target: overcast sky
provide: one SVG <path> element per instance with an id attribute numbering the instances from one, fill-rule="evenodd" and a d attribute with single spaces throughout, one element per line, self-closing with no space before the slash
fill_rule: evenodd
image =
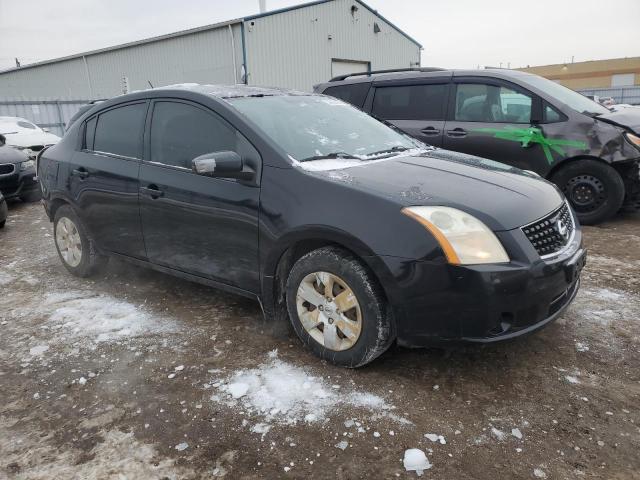
<path id="1" fill-rule="evenodd" d="M 367 0 L 366 3 L 423 44 L 422 65 L 427 66 L 473 68 L 486 65 L 512 67 L 569 62 L 573 56 L 578 61 L 640 55 L 640 0 L 484 0 Z M 14 56 L 24 64 L 86 51 L 257 13 L 259 0 L 0 0 L 0 69 L 14 66 Z M 269 10 L 302 3 L 294 0 L 266 0 Z"/>

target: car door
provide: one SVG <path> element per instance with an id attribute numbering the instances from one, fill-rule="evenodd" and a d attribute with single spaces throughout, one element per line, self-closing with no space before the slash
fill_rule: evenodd
<path id="1" fill-rule="evenodd" d="M 540 117 L 539 112 L 539 99 L 531 93 L 512 84 L 498 80 L 478 77 L 454 78 L 452 94 L 450 98 L 448 118 L 444 130 L 443 148 L 487 158 L 524 169 L 535 170 L 543 166 L 545 155 L 540 145 L 536 143 L 531 129 Z"/>
<path id="2" fill-rule="evenodd" d="M 69 170 L 67 187 L 84 224 L 100 248 L 106 251 L 142 259 L 146 257 L 139 217 L 138 202 L 138 177 L 142 153 L 144 124 L 148 105 L 147 100 L 114 106 L 115 107 L 101 111 L 84 122 L 82 129 L 83 136 L 81 148 L 75 152 L 68 166 Z"/>
<path id="3" fill-rule="evenodd" d="M 258 243 L 258 224 L 259 190 L 258 182 L 246 182 L 233 179 L 213 178 L 196 174 L 191 169 L 191 161 L 202 154 L 223 151 L 235 151 L 248 163 L 256 166 L 260 161 L 259 153 L 235 128 L 210 109 L 190 102 L 175 100 L 155 100 L 151 106 L 145 138 L 146 150 L 140 173 L 140 215 L 148 259 L 153 263 L 234 286 L 256 294 L 259 290 Z"/>
<path id="4" fill-rule="evenodd" d="M 435 79 L 414 79 L 411 84 L 404 80 L 400 85 L 396 82 L 381 82 L 376 84 L 371 105 L 371 115 L 386 120 L 410 135 L 428 144 L 439 147 L 442 145 L 446 109 L 449 89 L 448 78 L 437 78 Z"/>

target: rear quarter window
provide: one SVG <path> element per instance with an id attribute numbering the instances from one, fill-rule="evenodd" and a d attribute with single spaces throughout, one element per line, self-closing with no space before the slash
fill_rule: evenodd
<path id="1" fill-rule="evenodd" d="M 139 103 L 112 109 L 98 115 L 97 125 L 96 125 L 93 150 L 99 152 L 103 152 L 126 157 L 137 158 L 141 158 L 142 146 L 142 136 L 143 122 L 147 107 L 146 103 Z"/>
<path id="2" fill-rule="evenodd" d="M 336 86 L 327 88 L 323 93 L 340 99 L 353 105 L 359 108 L 363 107 L 370 85 L 367 81 L 366 83 L 351 84 Z"/>

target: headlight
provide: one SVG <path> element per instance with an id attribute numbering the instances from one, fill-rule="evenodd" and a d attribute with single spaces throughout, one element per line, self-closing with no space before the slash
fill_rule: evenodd
<path id="1" fill-rule="evenodd" d="M 626 132 L 624 134 L 628 141 L 634 145 L 638 148 L 640 148 L 640 137 L 636 135 Z"/>
<path id="2" fill-rule="evenodd" d="M 35 163 L 34 160 L 27 160 L 29 161 L 21 162 L 20 165 L 20 171 L 22 171 L 35 167 Z"/>
<path id="3" fill-rule="evenodd" d="M 432 233 L 442 248 L 449 263 L 458 265 L 463 264 L 471 265 L 475 264 L 498 263 L 509 262 L 509 258 L 501 243 L 490 229 L 476 218 L 462 211 L 449 207 L 416 206 L 404 208 L 401 212 L 416 220 Z"/>

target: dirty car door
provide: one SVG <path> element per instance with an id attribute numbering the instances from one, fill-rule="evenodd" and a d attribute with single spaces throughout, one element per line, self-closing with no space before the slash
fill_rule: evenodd
<path id="1" fill-rule="evenodd" d="M 491 79 L 468 79 L 463 78 L 454 80 L 447 121 L 444 130 L 443 148 L 486 158 L 508 164 L 519 168 L 536 170 L 535 165 L 546 160 L 541 148 L 533 142 L 522 141 L 530 136 L 533 118 L 540 116 L 535 110 L 538 106 L 537 98 L 513 86 Z"/>
<path id="2" fill-rule="evenodd" d="M 82 219 L 98 246 L 103 250 L 142 259 L 146 257 L 141 231 L 138 204 L 138 178 L 143 142 L 143 131 L 148 102 L 142 101 L 119 106 L 100 112 L 87 120 L 83 126 L 82 148 L 75 152 L 70 162 L 64 165 L 69 169 L 66 175 L 68 179 L 67 187 Z"/>
<path id="3" fill-rule="evenodd" d="M 214 178 L 198 175 L 191 170 L 191 159 L 204 154 L 219 151 L 234 151 L 250 161 L 259 161 L 259 154 L 237 130 L 212 111 L 199 105 L 186 102 L 161 100 L 154 102 L 145 138 L 147 149 L 140 173 L 140 213 L 147 254 L 151 262 L 234 286 L 255 293 L 259 291 L 258 260 L 258 218 L 259 186 L 232 179 Z"/>

